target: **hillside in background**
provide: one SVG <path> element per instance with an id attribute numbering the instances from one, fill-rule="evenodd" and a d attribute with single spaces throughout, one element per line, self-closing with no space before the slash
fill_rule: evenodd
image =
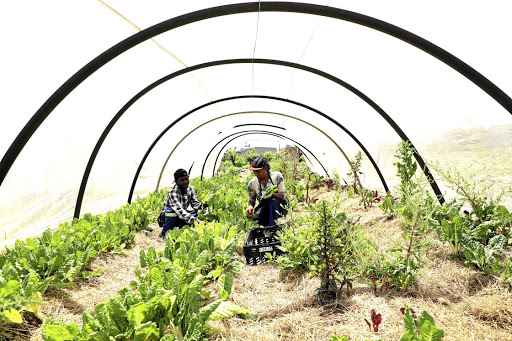
<path id="1" fill-rule="evenodd" d="M 491 194 L 498 195 L 500 190 L 512 185 L 512 125 L 502 125 L 483 128 L 463 129 L 454 130 L 443 134 L 436 138 L 436 140 L 426 147 L 422 154 L 425 159 L 432 161 L 438 161 L 443 165 L 448 165 L 455 166 L 460 173 L 469 180 L 470 178 L 474 182 L 480 182 L 484 185 L 491 186 Z M 503 196 L 503 202 L 510 206 L 512 199 L 508 196 Z"/>

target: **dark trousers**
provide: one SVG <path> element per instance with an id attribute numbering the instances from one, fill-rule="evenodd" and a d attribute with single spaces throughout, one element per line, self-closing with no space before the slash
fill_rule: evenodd
<path id="1" fill-rule="evenodd" d="M 263 199 L 255 209 L 255 214 L 253 219 L 257 221 L 259 225 L 264 226 L 272 226 L 277 225 L 277 221 L 279 217 L 285 216 L 287 212 L 283 205 L 285 205 L 285 201 L 280 199 L 274 198 L 269 198 L 267 199 Z"/>
<path id="2" fill-rule="evenodd" d="M 165 236 L 166 232 L 169 230 L 177 228 L 181 228 L 186 225 L 188 225 L 186 221 L 179 218 L 176 213 L 171 209 L 173 208 L 168 208 L 164 213 L 165 215 L 161 236 Z M 187 211 L 193 215 L 191 216 L 197 217 L 197 212 L 194 210 L 189 210 Z"/>

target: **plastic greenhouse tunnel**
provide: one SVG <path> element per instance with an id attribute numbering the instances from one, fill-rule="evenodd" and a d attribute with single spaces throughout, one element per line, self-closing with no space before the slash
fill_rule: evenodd
<path id="1" fill-rule="evenodd" d="M 117 0 L 4 2 L 0 7 L 3 46 L 1 55 L 0 146 L 0 299 L 0 339 L 85 340 L 95 337 L 154 340 L 221 339 L 297 340 L 394 339 L 429 328 L 435 339 L 505 340 L 512 335 L 512 51 L 510 46 L 512 2 L 500 1 L 486 3 L 461 0 L 423 3 L 407 1 L 271 1 L 235 2 L 216 0 L 134 2 Z M 275 232 L 279 254 L 263 253 L 258 267 L 248 267 L 247 244 L 259 226 L 246 214 L 248 181 L 255 175 L 247 167 L 257 155 L 267 156 L 272 170 L 284 175 L 288 212 Z M 192 291 L 202 278 L 206 290 L 220 291 L 218 302 L 199 294 L 195 311 L 181 311 L 195 305 L 165 291 L 152 293 L 161 300 L 158 309 L 140 301 L 152 315 L 130 305 L 151 287 L 146 271 L 159 278 L 178 276 L 178 255 L 193 255 L 197 251 L 177 249 L 186 237 L 189 245 L 219 245 L 226 263 L 211 265 L 180 283 Z M 166 194 L 175 184 L 174 171 L 185 168 L 199 200 L 209 205 L 200 211 L 201 223 L 187 233 L 176 229 L 162 244 L 155 237 L 160 230 L 157 221 Z M 135 257 L 118 279 L 110 278 L 105 253 L 113 257 Z M 281 270 L 281 276 L 264 272 L 263 306 L 241 297 L 256 296 L 256 271 Z M 98 316 L 120 306 L 125 313 L 114 329 L 100 324 Z M 53 305 L 63 295 L 77 302 L 76 316 L 68 319 Z M 338 306 L 324 316 L 316 310 L 336 300 Z M 92 293 L 93 281 L 117 284 Z M 300 288 L 299 277 L 314 284 Z M 275 293 L 266 292 L 276 280 Z M 191 323 L 193 314 L 205 319 Z M 287 282 L 299 291 L 286 291 Z M 251 325 L 257 317 L 261 330 Z"/>

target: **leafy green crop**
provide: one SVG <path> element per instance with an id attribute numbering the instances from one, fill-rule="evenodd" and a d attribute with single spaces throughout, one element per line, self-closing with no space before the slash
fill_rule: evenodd
<path id="1" fill-rule="evenodd" d="M 237 259 L 234 254 L 237 245 L 241 239 L 242 234 L 238 233 L 235 227 L 230 227 L 216 222 L 212 223 L 196 225 L 193 229 L 186 229 L 173 230 L 168 233 L 166 240 L 166 245 L 161 256 L 158 256 L 152 249 L 148 250 L 147 256 L 141 251 L 141 267 L 150 267 L 161 262 L 171 262 L 176 265 L 186 268 L 190 276 L 200 273 L 205 276 L 207 280 L 215 280 L 222 272 L 239 271 L 241 267 L 241 263 Z"/>
<path id="2" fill-rule="evenodd" d="M 265 196 L 270 196 L 270 195 L 278 192 L 277 186 L 274 185 L 270 187 L 265 190 L 264 195 Z"/>
<path id="3" fill-rule="evenodd" d="M 512 288 L 512 257 L 507 260 L 504 265 L 504 270 L 503 268 L 502 273 L 503 281 L 509 285 L 509 288 Z"/>
<path id="4" fill-rule="evenodd" d="M 84 271 L 89 262 L 101 252 L 122 252 L 123 247 L 132 244 L 135 237 L 135 231 L 144 228 L 149 222 L 147 207 L 144 200 L 138 200 L 136 203 L 124 206 L 117 211 L 109 212 L 104 216 L 94 216 L 90 214 L 85 214 L 82 219 L 74 219 L 73 224 L 62 223 L 56 231 L 47 230 L 39 237 L 16 241 L 13 247 L 5 249 L 5 253 L 0 258 L 0 296 L 2 300 L 0 307 L 0 323 L 22 323 L 21 313 L 25 311 L 33 313 L 37 316 L 39 306 L 42 302 L 42 296 L 50 285 L 58 287 L 68 287 L 73 285 L 75 280 L 78 276 L 85 277 L 101 274 L 101 269 L 93 271 Z"/>
<path id="5" fill-rule="evenodd" d="M 407 305 L 405 305 L 404 314 L 404 323 L 406 331 L 399 340 L 402 341 L 441 341 L 444 337 L 444 331 L 435 327 L 435 323 L 433 317 L 429 315 L 426 311 L 422 311 L 418 319 L 415 319 L 411 313 Z"/>
<path id="6" fill-rule="evenodd" d="M 489 274 L 493 272 L 500 272 L 499 260 L 496 256 L 502 253 L 506 244 L 506 239 L 504 235 L 498 235 L 490 238 L 488 245 L 484 245 L 476 240 L 470 239 L 464 239 L 463 244 L 463 252 L 466 259 L 465 263 L 473 265 L 484 272 L 484 274 Z"/>
<path id="7" fill-rule="evenodd" d="M 0 323 L 22 323 L 22 318 L 21 313 L 25 311 L 30 312 L 38 316 L 39 306 L 44 303 L 42 300 L 42 294 L 50 284 L 51 278 L 41 282 L 38 276 L 34 274 L 29 275 L 23 279 L 19 278 L 18 274 L 12 266 L 6 265 L 0 272 Z"/>
<path id="8" fill-rule="evenodd" d="M 165 250 L 161 251 L 150 248 L 147 252 L 141 251 L 140 258 L 141 267 L 148 270 L 144 275 L 136 269 L 136 279 L 130 283 L 135 292 L 125 288 L 120 291 L 118 297 L 111 297 L 109 301 L 101 303 L 94 308 L 94 312 L 86 310 L 83 315 L 83 326 L 80 330 L 73 324 L 68 325 L 50 320 L 46 321 L 43 327 L 43 337 L 44 341 L 77 340 L 202 340 L 210 331 L 205 321 L 215 320 L 239 314 L 245 314 L 249 311 L 228 301 L 233 286 L 233 275 L 229 271 L 238 271 L 241 265 L 234 256 L 234 250 L 237 244 L 239 235 L 235 227 L 224 226 L 218 223 L 198 224 L 195 229 L 172 230 L 167 234 Z M 207 282 L 215 279 L 219 299 L 208 303 L 211 293 L 203 287 Z"/>
<path id="9" fill-rule="evenodd" d="M 245 212 L 247 204 L 247 191 L 246 193 L 247 184 L 241 179 L 239 174 L 224 173 L 213 178 L 200 180 L 197 178 L 191 180 L 191 183 L 194 187 L 200 201 L 208 203 L 208 207 L 203 211 L 199 213 L 199 219 L 209 221 L 216 221 L 220 223 L 236 226 L 240 230 L 246 230 L 255 227 L 253 222 L 247 220 Z"/>

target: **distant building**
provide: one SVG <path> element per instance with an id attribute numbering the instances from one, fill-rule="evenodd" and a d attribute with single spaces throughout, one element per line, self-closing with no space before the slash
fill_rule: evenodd
<path id="1" fill-rule="evenodd" d="M 246 147 L 241 148 L 239 151 L 240 154 L 243 155 L 250 150 L 254 149 L 259 155 L 264 155 L 265 152 L 269 151 L 275 153 L 277 152 L 277 148 L 271 147 L 247 147 L 247 144 Z"/>

